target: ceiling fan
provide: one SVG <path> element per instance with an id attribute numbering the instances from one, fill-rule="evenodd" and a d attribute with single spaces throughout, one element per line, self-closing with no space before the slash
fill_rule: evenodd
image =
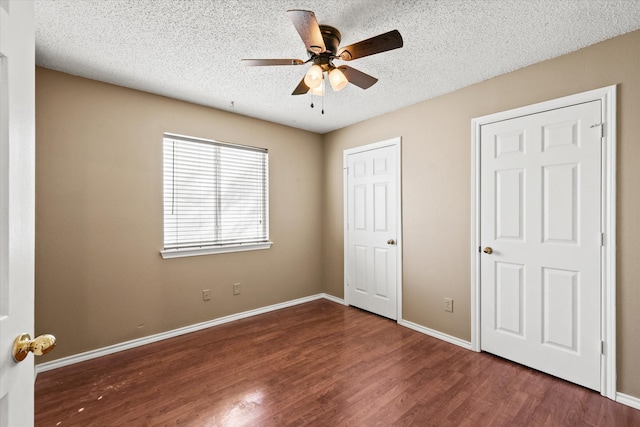
<path id="1" fill-rule="evenodd" d="M 302 80 L 291 95 L 310 93 L 321 96 L 324 92 L 324 72 L 328 74 L 329 81 L 334 91 L 342 90 L 349 82 L 363 89 L 367 89 L 376 83 L 378 79 L 346 65 L 335 66 L 333 60 L 349 61 L 371 55 L 403 47 L 403 38 L 396 29 L 339 49 L 341 35 L 337 28 L 327 25 L 318 25 L 314 12 L 305 10 L 290 10 L 285 13 L 292 22 L 306 47 L 309 58 L 305 61 L 298 59 L 242 59 L 244 65 L 253 66 L 300 65 L 313 63 Z"/>

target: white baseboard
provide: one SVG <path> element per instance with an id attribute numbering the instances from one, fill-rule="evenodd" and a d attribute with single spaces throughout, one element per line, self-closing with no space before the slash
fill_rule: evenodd
<path id="1" fill-rule="evenodd" d="M 346 305 L 345 301 L 344 300 L 329 294 L 324 293 L 318 294 L 323 298 L 342 305 Z"/>
<path id="2" fill-rule="evenodd" d="M 333 302 L 344 305 L 344 301 L 329 294 L 321 293 L 310 296 L 239 313 L 184 327 L 141 338 L 128 341 L 97 349 L 39 364 L 35 366 L 35 374 L 82 362 L 144 345 L 193 332 L 241 319 L 305 303 L 324 298 Z"/>
<path id="3" fill-rule="evenodd" d="M 450 335 L 416 324 L 412 322 L 402 319 L 398 321 L 399 326 L 400 325 L 439 339 L 461 347 L 471 351 L 471 343 Z"/>
<path id="4" fill-rule="evenodd" d="M 616 402 L 629 406 L 636 409 L 640 410 L 640 398 L 635 397 L 631 396 L 621 393 L 617 392 L 619 393 L 616 393 Z"/>

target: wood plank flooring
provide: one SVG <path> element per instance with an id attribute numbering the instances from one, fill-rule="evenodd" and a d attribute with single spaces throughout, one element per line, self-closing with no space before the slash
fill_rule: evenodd
<path id="1" fill-rule="evenodd" d="M 485 353 L 475 353 L 398 325 L 394 322 L 363 311 L 324 300 L 320 300 L 227 324 L 40 374 L 36 381 L 35 426 L 424 426 L 428 425 L 457 426 L 640 426 L 640 411 L 614 402 L 597 393 Z"/>

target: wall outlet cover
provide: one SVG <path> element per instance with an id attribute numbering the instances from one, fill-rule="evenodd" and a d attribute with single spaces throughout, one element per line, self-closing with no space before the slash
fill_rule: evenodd
<path id="1" fill-rule="evenodd" d="M 453 299 L 451 298 L 444 298 L 444 310 L 448 312 L 453 312 Z"/>

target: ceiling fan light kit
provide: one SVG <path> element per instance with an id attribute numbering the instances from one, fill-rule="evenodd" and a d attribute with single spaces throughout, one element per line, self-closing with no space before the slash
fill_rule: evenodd
<path id="1" fill-rule="evenodd" d="M 342 34 L 335 28 L 328 25 L 318 25 L 314 12 L 305 10 L 290 10 L 286 13 L 296 29 L 305 45 L 309 58 L 305 61 L 298 59 L 242 59 L 243 63 L 248 66 L 297 65 L 313 63 L 291 95 L 297 95 L 309 93 L 322 96 L 324 92 L 324 73 L 327 73 L 332 89 L 337 92 L 351 83 L 363 89 L 367 89 L 377 82 L 376 78 L 351 67 L 344 65 L 336 66 L 332 61 L 337 60 L 348 61 L 399 48 L 403 46 L 403 39 L 396 29 L 339 49 Z"/>

